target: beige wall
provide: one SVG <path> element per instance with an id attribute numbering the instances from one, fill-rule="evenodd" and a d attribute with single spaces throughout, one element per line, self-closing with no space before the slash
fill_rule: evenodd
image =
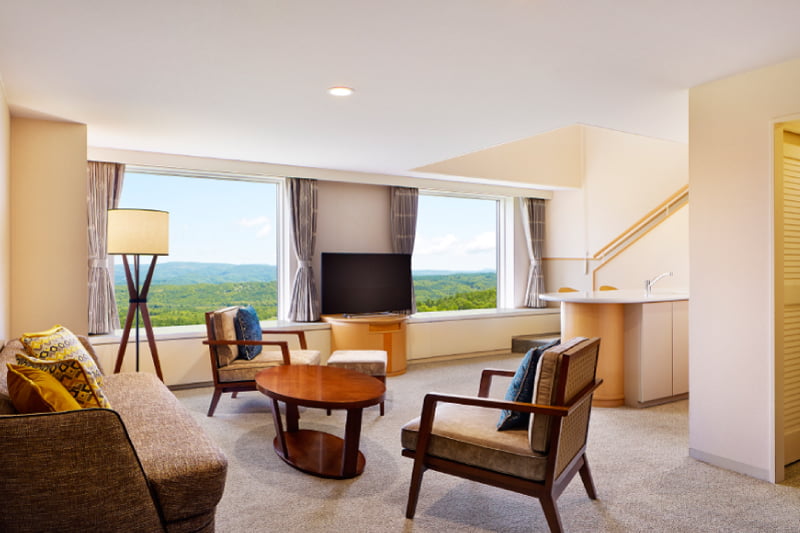
<path id="1" fill-rule="evenodd" d="M 547 291 L 553 291 L 564 285 L 584 291 L 594 289 L 592 272 L 602 264 L 591 258 L 602 248 L 688 183 L 688 147 L 684 144 L 588 126 L 581 126 L 583 145 L 581 154 L 584 169 L 580 189 L 556 190 L 548 203 L 546 227 L 545 265 Z M 665 271 L 675 271 L 675 276 L 660 283 L 658 287 L 689 289 L 687 218 L 673 217 L 644 239 L 638 242 L 598 272 L 596 287 L 603 283 L 623 288 L 643 288 L 643 281 Z"/>
<path id="2" fill-rule="evenodd" d="M 796 60 L 699 86 L 690 91 L 690 178 L 692 213 L 690 232 L 690 263 L 692 292 L 690 310 L 690 455 L 726 468 L 771 481 L 782 480 L 782 458 L 776 455 L 776 356 L 774 348 L 773 173 L 773 123 L 797 117 L 800 112 L 800 61 Z"/>
<path id="3" fill-rule="evenodd" d="M 0 340 L 9 338 L 10 318 L 10 213 L 9 199 L 10 179 L 10 116 L 6 100 L 2 79 L 0 79 Z"/>
<path id="4" fill-rule="evenodd" d="M 387 186 L 321 181 L 318 184 L 318 205 L 317 244 L 313 267 L 317 283 L 317 287 L 321 289 L 320 279 L 321 265 L 320 261 L 322 252 L 364 252 L 385 253 L 392 252 L 389 213 L 390 192 Z M 296 263 L 293 259 L 291 271 L 294 272 Z"/>
<path id="5" fill-rule="evenodd" d="M 85 334 L 88 328 L 87 307 L 87 271 L 86 158 L 86 126 L 82 124 L 11 118 L 11 184 L 10 197 L 11 233 L 11 296 L 10 336 L 17 336 L 24 332 L 45 329 L 55 324 L 62 324 L 77 333 Z"/>

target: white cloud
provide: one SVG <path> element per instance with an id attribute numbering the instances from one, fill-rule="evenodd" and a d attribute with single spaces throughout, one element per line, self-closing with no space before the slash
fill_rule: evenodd
<path id="1" fill-rule="evenodd" d="M 269 218 L 265 216 L 260 216 L 248 219 L 244 218 L 237 221 L 237 225 L 245 229 L 256 228 L 256 238 L 265 238 L 271 234 L 273 227 Z"/>
<path id="2" fill-rule="evenodd" d="M 475 236 L 468 242 L 464 245 L 463 249 L 465 253 L 477 253 L 496 250 L 496 236 L 494 232 L 484 232 Z"/>
<path id="3" fill-rule="evenodd" d="M 254 218 L 246 219 L 244 218 L 237 221 L 237 225 L 247 228 L 257 226 L 265 223 L 269 224 L 269 219 L 265 216 L 260 216 Z"/>
<path id="4" fill-rule="evenodd" d="M 454 234 L 448 234 L 447 235 L 430 239 L 424 238 L 418 238 L 415 244 L 414 251 L 414 255 L 432 255 L 446 253 L 453 253 L 459 248 L 458 244 L 458 240 Z"/>

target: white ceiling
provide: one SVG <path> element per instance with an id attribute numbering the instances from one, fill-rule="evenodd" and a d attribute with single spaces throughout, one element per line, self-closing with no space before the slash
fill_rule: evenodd
<path id="1" fill-rule="evenodd" d="M 87 124 L 90 146 L 117 148 L 422 177 L 412 169 L 577 123 L 581 123 L 671 140 L 686 142 L 688 87 L 800 56 L 800 0 L 789 0 L 283 0 L 0 0 L 0 73 L 12 114 L 50 117 Z M 325 90 L 332 85 L 352 85 L 357 93 L 347 98 L 329 96 Z"/>

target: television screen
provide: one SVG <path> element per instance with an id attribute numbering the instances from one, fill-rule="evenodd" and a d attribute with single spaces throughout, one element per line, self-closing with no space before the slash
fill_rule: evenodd
<path id="1" fill-rule="evenodd" d="M 321 253 L 321 300 L 322 314 L 363 314 L 396 312 L 407 313 L 411 311 L 412 302 L 411 254 L 377 253 Z"/>

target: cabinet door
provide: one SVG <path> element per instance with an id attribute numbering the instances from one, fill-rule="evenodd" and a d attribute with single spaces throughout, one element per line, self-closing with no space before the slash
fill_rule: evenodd
<path id="1" fill-rule="evenodd" d="M 668 397 L 673 395 L 672 318 L 672 302 L 644 303 L 642 307 L 641 362 L 641 402 L 645 402 Z"/>
<path id="2" fill-rule="evenodd" d="M 689 389 L 689 382 L 688 361 L 689 357 L 688 340 L 688 301 L 673 302 L 673 323 L 672 327 L 673 331 L 672 337 L 673 351 L 673 395 L 688 393 Z"/>

